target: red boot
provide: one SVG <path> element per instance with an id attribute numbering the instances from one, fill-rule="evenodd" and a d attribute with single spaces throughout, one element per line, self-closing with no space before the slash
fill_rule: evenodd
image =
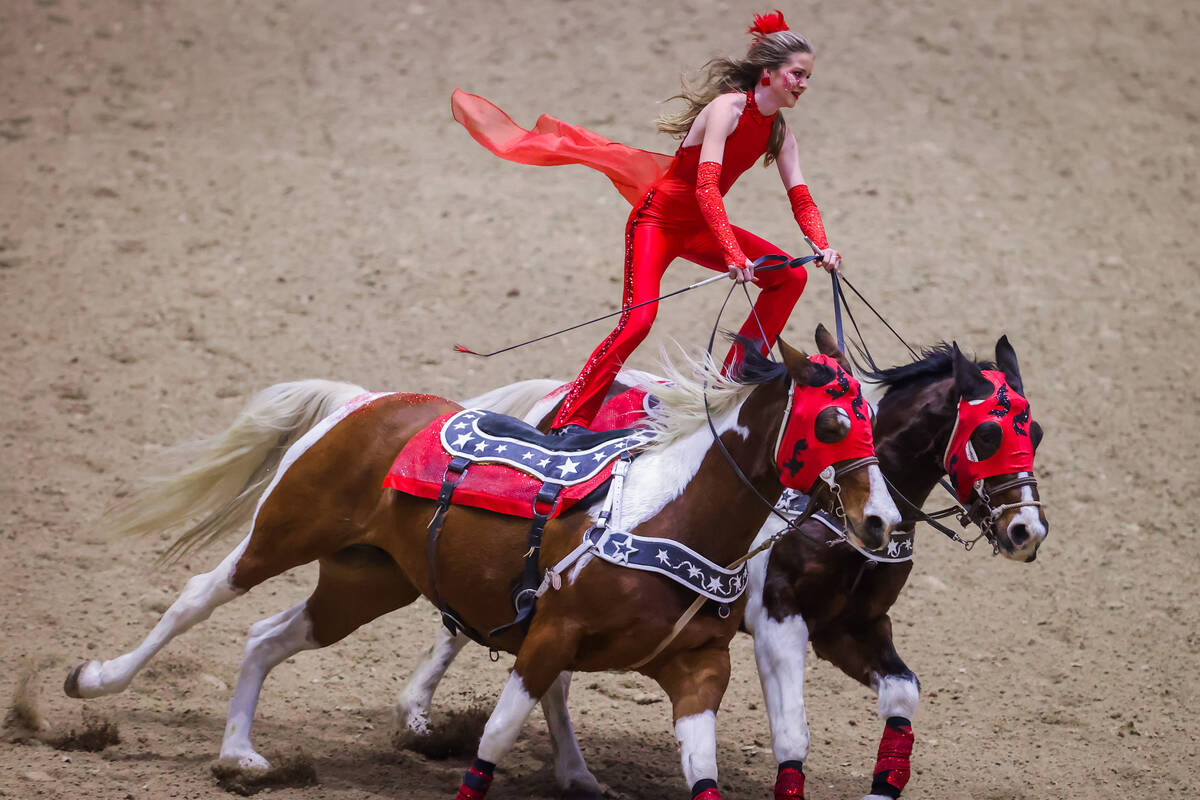
<path id="1" fill-rule="evenodd" d="M 802 768 L 802 762 L 796 761 L 788 761 L 780 764 L 774 791 L 774 800 L 803 800 L 805 778 Z"/>
<path id="2" fill-rule="evenodd" d="M 493 779 L 494 764 L 478 759 L 466 773 L 456 795 L 455 800 L 484 800 L 486 794 Z"/>

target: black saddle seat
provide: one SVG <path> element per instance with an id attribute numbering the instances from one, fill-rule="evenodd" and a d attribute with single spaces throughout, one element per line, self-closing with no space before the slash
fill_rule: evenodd
<path id="1" fill-rule="evenodd" d="M 586 430 L 561 433 L 543 433 L 536 428 L 516 418 L 498 414 L 486 414 L 477 421 L 478 430 L 491 436 L 515 439 L 538 447 L 551 452 L 570 453 L 589 450 L 613 440 L 620 439 L 632 434 L 636 429 L 630 428 L 596 432 Z"/>

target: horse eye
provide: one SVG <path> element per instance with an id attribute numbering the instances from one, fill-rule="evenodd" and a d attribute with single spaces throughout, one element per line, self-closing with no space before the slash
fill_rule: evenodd
<path id="1" fill-rule="evenodd" d="M 967 458 L 972 461 L 981 461 L 989 459 L 997 453 L 1000 447 L 1003 436 L 1000 423 L 988 421 L 981 424 L 973 431 L 969 439 L 967 451 Z"/>
<path id="2" fill-rule="evenodd" d="M 1035 452 L 1043 438 L 1044 432 L 1041 425 L 1037 422 L 1033 421 L 1030 426 L 1032 445 Z"/>
<path id="3" fill-rule="evenodd" d="M 851 427 L 851 421 L 847 411 L 837 406 L 831 406 L 824 409 L 817 415 L 814 432 L 817 439 L 821 442 L 827 444 L 832 444 L 842 441 L 849 434 Z"/>

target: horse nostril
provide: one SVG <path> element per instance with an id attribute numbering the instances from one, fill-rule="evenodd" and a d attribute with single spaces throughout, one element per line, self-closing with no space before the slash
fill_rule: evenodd
<path id="1" fill-rule="evenodd" d="M 864 531 L 867 535 L 869 539 L 869 544 L 873 547 L 879 546 L 883 542 L 884 523 L 881 517 L 877 515 L 868 515 L 864 520 Z"/>
<path id="2" fill-rule="evenodd" d="M 1009 527 L 1009 537 L 1015 547 L 1019 549 L 1023 547 L 1030 540 L 1030 534 L 1026 525 L 1018 523 Z"/>

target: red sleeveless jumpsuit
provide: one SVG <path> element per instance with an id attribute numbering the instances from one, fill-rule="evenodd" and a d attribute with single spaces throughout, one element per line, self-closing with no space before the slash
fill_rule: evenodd
<path id="1" fill-rule="evenodd" d="M 634 206 L 626 226 L 623 308 L 658 297 L 661 279 L 671 261 L 679 256 L 722 273 L 728 269 L 723 251 L 701 213 L 695 193 L 700 145 L 680 147 L 672 159 L 621 145 L 544 115 L 530 132 L 523 130 L 485 99 L 456 90 L 451 102 L 456 117 L 482 145 L 508 160 L 541 165 L 582 163 L 604 172 Z M 569 390 L 553 425 L 575 424 L 587 426 L 598 411 L 622 364 L 649 333 L 658 305 L 653 303 L 622 313 L 614 330 L 594 351 Z M 792 269 L 762 274 L 757 283 L 761 290 L 753 310 L 738 333 L 760 343 L 764 353 L 773 345 L 805 287 L 806 272 Z M 737 178 L 764 155 L 774 119 L 760 114 L 750 90 L 745 109 L 725 143 L 719 187 L 723 196 Z M 733 226 L 738 245 L 749 259 L 784 251 L 752 233 Z M 726 357 L 726 367 L 739 356 L 735 345 Z"/>

